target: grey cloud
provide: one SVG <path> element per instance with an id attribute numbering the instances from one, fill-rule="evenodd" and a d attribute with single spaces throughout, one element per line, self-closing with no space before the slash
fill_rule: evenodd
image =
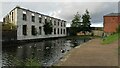
<path id="1" fill-rule="evenodd" d="M 65 6 L 60 10 L 62 10 L 61 13 L 59 13 L 56 15 L 62 18 L 69 20 L 68 21 L 72 19 L 73 19 L 74 13 L 75 15 L 77 11 L 78 12 L 82 15 L 83 13 L 83 11 L 84 13 L 87 8 L 90 12 L 93 24 L 94 23 L 104 22 L 103 21 L 103 16 L 106 14 L 114 12 L 117 12 L 118 7 L 117 6 L 118 3 L 116 2 L 89 2 L 87 3 L 74 3 L 66 4 L 66 6 Z"/>
<path id="2" fill-rule="evenodd" d="M 38 11 L 38 12 L 52 16 L 59 18 L 64 19 L 68 21 L 70 23 L 74 16 L 75 13 L 76 15 L 76 12 L 79 12 L 81 16 L 85 11 L 87 9 L 88 9 L 90 13 L 92 20 L 93 25 L 95 23 L 102 23 L 103 21 L 103 16 L 106 14 L 113 12 L 117 12 L 118 10 L 118 5 L 117 7 L 118 3 L 116 2 L 5 2 L 7 3 L 2 3 L 3 10 L 2 8 L 3 15 L 1 16 L 3 16 L 7 13 L 17 5 L 21 5 L 19 6 L 24 7 L 34 11 Z"/>
<path id="3" fill-rule="evenodd" d="M 42 13 L 47 15 L 51 12 L 55 10 L 56 10 L 57 6 L 56 7 L 56 3 L 52 2 L 54 3 L 46 2 L 3 2 L 2 5 L 3 7 L 2 8 L 3 12 L 2 10 L 3 14 L 4 15 L 14 8 L 14 7 L 18 5 L 18 6 L 23 7 L 27 9 L 28 9 Z M 6 10 L 6 8 L 7 8 L 7 9 Z"/>

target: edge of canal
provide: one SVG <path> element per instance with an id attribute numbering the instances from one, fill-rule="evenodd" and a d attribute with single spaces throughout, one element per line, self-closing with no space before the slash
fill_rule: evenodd
<path id="1" fill-rule="evenodd" d="M 65 62 L 69 56 L 70 56 L 72 51 L 78 48 L 79 48 L 84 45 L 93 40 L 94 39 L 92 39 L 88 41 L 80 44 L 77 46 L 73 48 L 69 51 L 66 52 L 63 57 L 60 58 L 57 63 L 55 63 L 51 66 L 60 66 L 61 62 Z"/>

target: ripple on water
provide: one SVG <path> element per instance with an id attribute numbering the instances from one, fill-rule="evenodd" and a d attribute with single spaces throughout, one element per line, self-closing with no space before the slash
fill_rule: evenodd
<path id="1" fill-rule="evenodd" d="M 75 43 L 74 44 L 72 40 L 61 39 L 57 39 L 55 40 L 51 40 L 39 42 L 35 42 L 35 43 L 33 42 L 29 43 L 14 47 L 6 48 L 3 49 L 3 58 L 2 56 L 3 62 L 2 60 L 4 66 L 5 65 L 12 65 L 13 63 L 17 63 L 19 62 L 15 60 L 21 59 L 19 60 L 24 62 L 25 59 L 28 58 L 32 57 L 33 59 L 35 56 L 41 65 L 49 66 L 53 64 L 63 57 L 69 50 L 78 45 L 79 45 L 79 44 L 84 42 L 84 40 L 80 39 L 76 39 L 77 42 Z M 15 58 L 17 59 L 14 59 Z"/>

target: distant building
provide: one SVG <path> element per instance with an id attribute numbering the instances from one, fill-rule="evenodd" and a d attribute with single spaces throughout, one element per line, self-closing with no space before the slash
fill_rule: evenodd
<path id="1" fill-rule="evenodd" d="M 67 35 L 66 32 L 66 21 L 52 17 L 42 14 L 41 14 L 37 12 L 32 11 L 27 9 L 22 8 L 18 6 L 16 7 L 7 14 L 3 19 L 4 23 L 11 23 L 15 25 L 16 25 L 17 29 L 16 27 L 16 35 L 17 33 L 16 38 L 17 40 L 21 40 L 34 39 L 44 38 L 55 37 L 62 37 Z M 43 27 L 46 22 L 51 22 L 53 26 L 53 29 L 52 34 L 48 35 L 45 35 L 44 28 L 45 27 Z M 36 33 L 38 34 L 35 34 Z"/>
<path id="2" fill-rule="evenodd" d="M 116 32 L 116 28 L 117 30 L 119 23 L 120 25 L 120 13 L 111 13 L 104 16 L 104 32 L 107 33 L 111 33 Z"/>

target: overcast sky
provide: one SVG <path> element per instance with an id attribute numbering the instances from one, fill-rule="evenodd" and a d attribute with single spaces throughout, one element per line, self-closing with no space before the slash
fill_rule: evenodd
<path id="1" fill-rule="evenodd" d="M 81 15 L 86 12 L 85 11 L 87 8 L 90 13 L 91 17 L 91 21 L 92 25 L 90 26 L 101 27 L 103 26 L 103 16 L 110 13 L 117 13 L 118 11 L 118 2 L 113 2 L 115 1 L 111 2 L 66 2 L 62 1 L 64 2 L 4 2 L 0 3 L 0 10 L 2 10 L 2 14 L 0 11 L 0 21 L 2 21 L 2 18 L 11 10 L 17 5 L 21 6 L 19 7 L 24 7 L 24 8 L 39 12 L 39 13 L 43 13 L 43 14 L 51 16 L 62 19 L 66 20 L 68 24 L 66 25 L 69 26 L 70 26 L 71 21 L 76 13 L 79 12 L 80 16 Z"/>

